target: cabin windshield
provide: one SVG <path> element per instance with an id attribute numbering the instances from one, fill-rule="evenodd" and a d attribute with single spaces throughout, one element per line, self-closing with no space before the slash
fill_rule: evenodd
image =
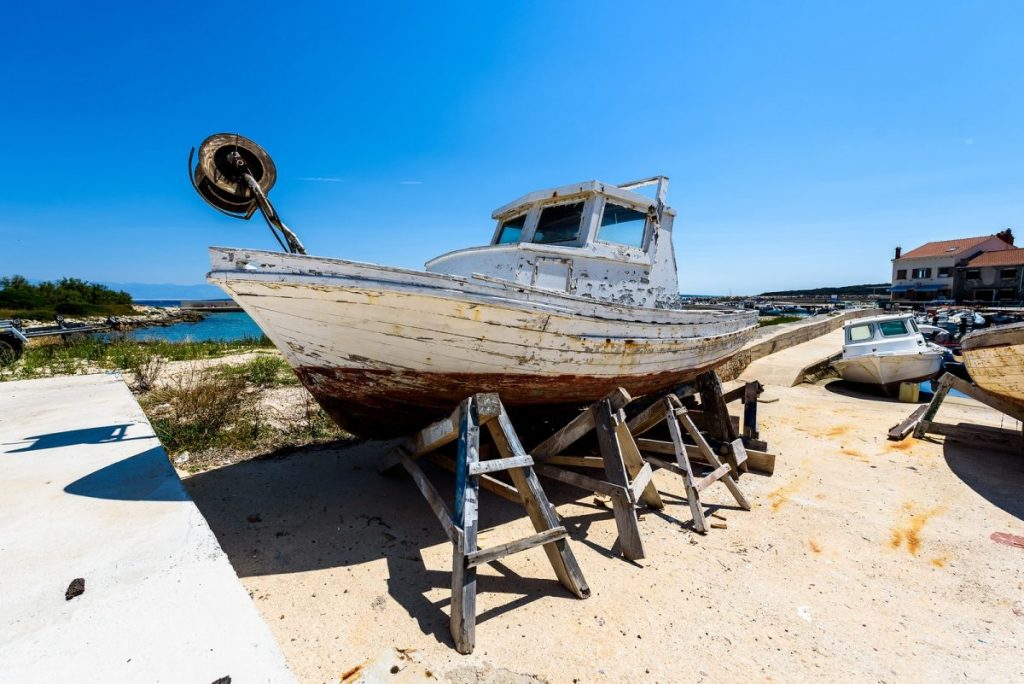
<path id="1" fill-rule="evenodd" d="M 524 214 L 505 220 L 502 225 L 496 244 L 509 244 L 519 242 L 526 220 L 527 215 Z"/>
<path id="2" fill-rule="evenodd" d="M 643 244 L 644 234 L 647 217 L 645 213 L 629 208 L 607 202 L 604 208 L 597 239 L 603 241 L 640 248 Z"/>
<path id="3" fill-rule="evenodd" d="M 869 340 L 873 337 L 873 332 L 871 324 L 860 324 L 852 326 L 848 329 L 848 337 L 850 342 L 861 342 Z"/>
<path id="4" fill-rule="evenodd" d="M 907 327 L 904 320 L 893 320 L 889 321 L 882 321 L 877 324 L 883 337 L 893 337 L 905 335 L 908 333 Z"/>
<path id="5" fill-rule="evenodd" d="M 584 202 L 544 207 L 541 212 L 533 237 L 532 242 L 540 244 L 569 243 L 577 242 L 582 222 Z"/>

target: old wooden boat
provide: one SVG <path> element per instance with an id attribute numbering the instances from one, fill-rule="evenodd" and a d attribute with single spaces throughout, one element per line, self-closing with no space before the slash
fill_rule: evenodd
<path id="1" fill-rule="evenodd" d="M 229 294 L 255 321 L 285 356 L 303 383 L 337 422 L 358 434 L 384 436 L 407 432 L 442 414 L 473 392 L 498 392 L 507 407 L 579 405 L 597 400 L 618 386 L 635 395 L 670 389 L 729 359 L 754 334 L 756 311 L 687 310 L 679 294 L 672 234 L 674 211 L 664 203 L 668 179 L 658 177 L 620 186 L 592 181 L 531 193 L 494 211 L 496 226 L 488 245 L 450 252 L 429 261 L 422 271 L 291 253 L 214 247 L 208 279 Z M 248 184 L 266 214 L 264 189 L 250 177 Z M 653 198 L 636 191 L 645 185 L 657 188 Z"/>
<path id="2" fill-rule="evenodd" d="M 1024 322 L 975 331 L 965 336 L 961 342 L 962 351 L 966 367 L 972 381 L 983 389 L 1024 408 Z"/>
<path id="3" fill-rule="evenodd" d="M 844 324 L 844 340 L 843 357 L 832 364 L 846 381 L 876 387 L 888 394 L 894 392 L 902 382 L 918 382 L 937 377 L 941 371 L 946 351 L 925 341 L 912 314 L 901 314 L 858 319 Z"/>

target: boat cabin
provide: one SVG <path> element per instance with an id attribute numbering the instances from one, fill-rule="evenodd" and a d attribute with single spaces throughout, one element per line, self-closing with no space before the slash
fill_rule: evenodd
<path id="1" fill-rule="evenodd" d="M 920 331 L 912 314 L 900 314 L 857 319 L 847 322 L 844 326 L 845 339 L 844 343 L 843 358 L 850 358 L 866 354 L 905 354 L 924 350 L 929 347 Z"/>
<path id="2" fill-rule="evenodd" d="M 656 177 L 621 185 L 614 185 L 593 181 L 531 193 L 494 211 L 495 228 L 489 245 L 448 252 L 425 263 L 426 271 L 469 277 L 499 285 L 536 288 L 626 305 L 655 308 L 681 308 L 672 237 L 674 210 L 664 205 L 668 178 Z M 635 191 L 644 186 L 655 186 L 654 198 Z"/>

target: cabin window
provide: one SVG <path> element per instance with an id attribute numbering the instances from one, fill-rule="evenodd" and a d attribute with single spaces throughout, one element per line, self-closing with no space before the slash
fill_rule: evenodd
<path id="1" fill-rule="evenodd" d="M 946 278 L 951 277 L 951 267 L 938 267 L 937 277 L 942 278 Z"/>
<path id="2" fill-rule="evenodd" d="M 584 203 L 579 201 L 578 203 L 546 207 L 542 209 L 533 238 L 534 243 L 546 244 L 572 242 L 577 241 L 582 219 Z"/>
<path id="3" fill-rule="evenodd" d="M 980 269 L 967 269 L 965 272 L 965 278 L 968 280 L 980 280 Z"/>
<path id="4" fill-rule="evenodd" d="M 1017 275 L 1017 268 L 1005 268 L 1001 270 L 1000 278 L 1005 280 L 1008 279 L 1015 279 Z"/>
<path id="5" fill-rule="evenodd" d="M 908 332 L 905 321 L 901 320 L 893 320 L 891 321 L 883 321 L 878 323 L 881 334 L 885 337 L 906 335 Z"/>
<path id="6" fill-rule="evenodd" d="M 505 220 L 502 224 L 496 244 L 509 244 L 519 242 L 525 223 L 527 214 L 524 214 Z"/>
<path id="7" fill-rule="evenodd" d="M 901 269 L 896 271 L 896 280 L 905 280 L 906 278 L 906 273 L 907 273 L 906 269 Z"/>
<path id="8" fill-rule="evenodd" d="M 608 242 L 626 245 L 639 248 L 643 246 L 644 233 L 647 215 L 643 212 L 606 202 L 597 239 Z"/>
<path id="9" fill-rule="evenodd" d="M 871 339 L 873 335 L 872 328 L 870 325 L 857 325 L 849 327 L 849 338 L 851 342 L 862 342 Z"/>
<path id="10" fill-rule="evenodd" d="M 930 278 L 932 270 L 931 268 L 918 268 L 912 270 L 912 278 L 917 279 Z"/>

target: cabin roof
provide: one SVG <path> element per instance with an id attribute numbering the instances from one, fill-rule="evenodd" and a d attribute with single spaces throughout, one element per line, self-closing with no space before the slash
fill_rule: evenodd
<path id="1" fill-rule="evenodd" d="M 875 316 L 858 318 L 845 322 L 844 327 L 848 327 L 868 323 L 874 323 L 882 321 L 895 320 L 900 320 L 914 318 L 914 314 L 910 313 L 904 313 L 900 314 L 895 314 L 879 315 Z"/>
<path id="2" fill-rule="evenodd" d="M 601 194 L 631 204 L 647 207 L 657 204 L 657 200 L 642 194 L 624 189 L 616 185 L 594 180 L 541 190 L 534 191 L 523 196 L 494 210 L 492 214 L 492 219 L 499 219 L 518 212 L 523 209 L 542 201 L 560 198 L 570 199 L 591 194 Z M 669 207 L 665 207 L 664 211 L 674 216 L 675 212 Z"/>

